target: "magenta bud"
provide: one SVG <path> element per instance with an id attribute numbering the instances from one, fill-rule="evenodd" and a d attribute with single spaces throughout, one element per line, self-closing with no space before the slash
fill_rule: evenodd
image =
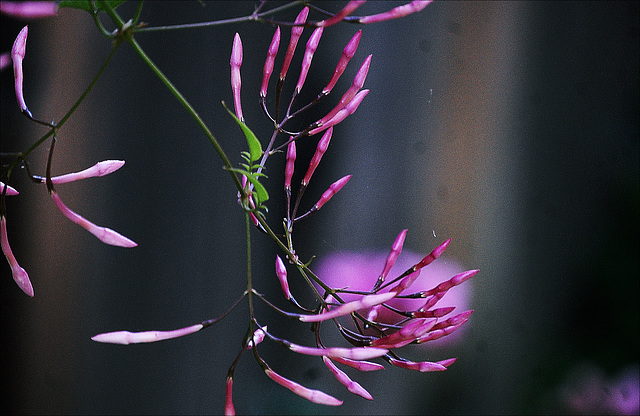
<path id="1" fill-rule="evenodd" d="M 170 331 L 149 331 L 139 332 L 119 331 L 99 334 L 91 338 L 94 341 L 104 343 L 110 343 L 127 345 L 134 343 L 146 343 L 153 342 L 180 337 L 194 333 L 202 329 L 204 325 L 200 324 L 196 324 L 191 326 Z"/>
<path id="2" fill-rule="evenodd" d="M 301 68 L 299 79 L 295 88 L 295 94 L 299 93 L 306 79 L 314 54 L 316 50 L 323 32 L 323 28 L 320 27 L 314 30 L 307 43 L 302 63 Z"/>
<path id="3" fill-rule="evenodd" d="M 32 298 L 34 295 L 34 291 L 27 272 L 19 265 L 13 253 L 9 244 L 7 231 L 6 218 L 2 215 L 0 218 L 0 244 L 3 252 L 11 268 L 13 279 L 23 292 Z"/>
<path id="4" fill-rule="evenodd" d="M 26 42 L 28 34 L 28 26 L 25 26 L 19 33 L 15 40 L 14 44 L 12 48 L 11 55 L 13 62 L 16 98 L 20 109 L 30 117 L 32 116 L 25 102 L 23 90 L 23 67 L 22 62 L 25 57 L 26 51 Z"/>
<path id="5" fill-rule="evenodd" d="M 264 326 L 264 327 L 256 329 L 253 334 L 252 339 L 249 340 L 247 344 L 247 349 L 251 349 L 255 345 L 257 345 L 261 343 L 264 339 L 266 334 L 267 328 L 267 326 Z"/>
<path id="6" fill-rule="evenodd" d="M 416 271 L 426 266 L 442 255 L 451 241 L 451 239 L 447 239 L 447 240 L 433 250 L 430 254 L 426 256 L 418 263 L 414 267 Z"/>
<path id="7" fill-rule="evenodd" d="M 14 1 L 3 1 L 0 2 L 0 13 L 16 18 L 29 19 L 35 19 L 54 16 L 57 14 L 57 4 L 53 1 L 22 1 L 18 2 Z"/>
<path id="8" fill-rule="evenodd" d="M 312 402 L 325 405 L 338 406 L 342 404 L 343 402 L 321 391 L 307 388 L 299 384 L 280 375 L 269 368 L 265 369 L 265 374 L 274 381 L 284 387 L 296 394 Z"/>
<path id="9" fill-rule="evenodd" d="M 458 358 L 449 358 L 451 359 L 447 359 L 436 362 L 436 363 L 445 366 L 443 367 L 448 367 L 454 363 L 457 359 Z"/>
<path id="10" fill-rule="evenodd" d="M 319 200 L 312 209 L 318 210 L 336 194 L 350 179 L 352 175 L 347 175 L 332 184 L 329 189 L 324 192 Z"/>
<path id="11" fill-rule="evenodd" d="M 285 184 L 284 182 L 285 189 L 291 189 L 291 180 L 294 172 L 296 155 L 296 146 L 295 141 L 291 141 L 288 146 L 286 159 L 285 170 Z"/>
<path id="12" fill-rule="evenodd" d="M 50 194 L 56 206 L 68 219 L 84 228 L 99 239 L 101 241 L 106 244 L 128 248 L 138 246 L 135 242 L 109 228 L 97 226 L 84 218 L 67 207 L 62 201 L 55 190 L 52 190 Z"/>
<path id="13" fill-rule="evenodd" d="M 325 130 L 326 129 L 339 123 L 345 119 L 348 116 L 354 113 L 364 98 L 369 92 L 369 89 L 359 91 L 352 100 L 333 117 L 329 120 L 323 125 L 322 123 L 316 128 L 310 131 L 308 135 L 313 135 Z"/>
<path id="14" fill-rule="evenodd" d="M 351 393 L 358 395 L 364 398 L 369 400 L 373 400 L 371 394 L 358 383 L 349 378 L 348 375 L 341 370 L 327 357 L 323 357 L 323 361 L 325 364 L 340 383 L 344 385 Z"/>
<path id="15" fill-rule="evenodd" d="M 373 358 L 377 358 L 387 354 L 389 349 L 382 348 L 366 347 L 343 348 L 338 347 L 328 348 L 320 348 L 308 347 L 292 343 L 288 343 L 288 347 L 291 351 L 307 355 L 345 358 L 353 360 L 365 360 Z"/>
<path id="16" fill-rule="evenodd" d="M 359 7 L 367 1 L 365 0 L 352 0 L 342 9 L 338 13 L 331 17 L 325 20 L 318 22 L 318 27 L 326 27 L 331 26 L 341 21 L 348 16 Z"/>
<path id="17" fill-rule="evenodd" d="M 351 39 L 347 44 L 344 49 L 341 57 L 334 71 L 334 73 L 331 79 L 327 85 L 322 91 L 322 94 L 326 95 L 329 94 L 345 70 L 349 62 L 354 55 L 356 51 L 361 37 L 362 32 L 360 29 Z"/>
<path id="18" fill-rule="evenodd" d="M 226 380 L 225 401 L 225 405 L 224 416 L 233 416 L 236 414 L 232 399 L 232 394 L 233 378 L 228 376 Z"/>
<path id="19" fill-rule="evenodd" d="M 434 288 L 424 293 L 426 296 L 433 295 L 441 292 L 445 292 L 451 288 L 460 284 L 471 278 L 476 275 L 480 271 L 476 269 L 467 271 L 457 274 L 447 281 L 441 283 Z"/>
<path id="20" fill-rule="evenodd" d="M 280 27 L 278 26 L 274 35 L 271 43 L 268 49 L 267 56 L 264 67 L 263 74 L 263 78 L 260 93 L 261 98 L 266 98 L 269 80 L 274 68 L 275 59 L 279 48 L 280 38 Z"/>
<path id="21" fill-rule="evenodd" d="M 282 259 L 278 256 L 276 256 L 276 273 L 281 285 L 284 294 L 286 299 L 288 300 L 291 298 L 291 294 L 288 283 L 287 276 L 287 272 L 286 267 Z"/>
<path id="22" fill-rule="evenodd" d="M 235 33 L 230 61 L 231 71 L 231 84 L 234 100 L 234 104 L 236 116 L 244 123 L 244 120 L 242 112 L 240 95 L 241 85 L 241 81 L 240 68 L 242 64 L 243 56 L 242 43 L 239 34 Z"/>
<path id="23" fill-rule="evenodd" d="M 382 272 L 379 278 L 380 283 L 382 283 L 395 263 L 402 250 L 406 235 L 408 230 L 405 229 L 399 233 L 394 242 L 387 258 Z"/>
<path id="24" fill-rule="evenodd" d="M 8 196 L 14 196 L 19 194 L 19 192 L 14 188 L 2 182 L 0 182 L 0 194 L 5 194 Z M 6 187 L 6 191 L 5 193 L 5 189 Z"/>
<path id="25" fill-rule="evenodd" d="M 394 359 L 396 358 L 390 358 L 389 362 L 393 365 L 398 367 L 423 372 L 440 371 L 444 371 L 447 369 L 444 365 L 434 362 L 430 362 L 426 361 L 422 362 L 416 362 L 404 360 Z"/>
<path id="26" fill-rule="evenodd" d="M 345 303 L 329 311 L 314 315 L 300 315 L 299 320 L 303 322 L 320 322 L 349 314 L 357 310 L 366 308 L 386 302 L 392 299 L 397 295 L 393 292 L 387 292 L 385 293 L 366 295 L 360 299 L 355 301 Z"/>
<path id="27" fill-rule="evenodd" d="M 304 29 L 304 26 L 302 26 L 306 21 L 309 11 L 309 7 L 304 7 L 295 20 L 294 25 L 291 30 L 291 35 L 289 45 L 286 52 L 282 68 L 279 76 L 280 80 L 284 80 L 292 59 L 299 39 Z"/>
<path id="28" fill-rule="evenodd" d="M 325 133 L 319 141 L 315 152 L 310 163 L 307 171 L 302 181 L 302 186 L 307 186 L 314 172 L 321 160 L 323 155 L 327 149 L 332 136 L 333 128 L 334 127 L 330 127 Z"/>
<path id="29" fill-rule="evenodd" d="M 444 308 L 439 308 L 431 310 L 422 311 L 418 311 L 413 313 L 413 317 L 418 318 L 424 318 L 441 317 L 446 315 L 453 311 L 456 307 L 442 307 Z"/>
<path id="30" fill-rule="evenodd" d="M 383 365 L 366 361 L 352 360 L 344 358 L 338 357 L 332 357 L 332 361 L 333 360 L 340 363 L 357 369 L 361 371 L 366 371 L 364 372 L 382 370 L 386 368 Z"/>
<path id="31" fill-rule="evenodd" d="M 357 20 L 360 23 L 366 24 L 367 23 L 373 23 L 399 18 L 404 17 L 410 14 L 415 13 L 420 11 L 430 4 L 434 0 L 419 0 L 417 1 L 413 1 L 407 4 L 396 7 L 386 12 L 368 16 L 365 16 Z"/>

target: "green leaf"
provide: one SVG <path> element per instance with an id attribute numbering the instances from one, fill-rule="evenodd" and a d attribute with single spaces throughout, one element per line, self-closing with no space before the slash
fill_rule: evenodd
<path id="1" fill-rule="evenodd" d="M 65 8 L 73 8 L 87 11 L 88 12 L 93 12 L 94 8 L 92 0 L 61 0 L 58 4 L 58 9 Z M 107 8 L 114 9 L 121 4 L 125 2 L 125 0 L 104 0 L 102 1 L 97 1 L 95 2 L 97 10 L 103 11 L 107 9 Z"/>
<path id="2" fill-rule="evenodd" d="M 257 161 L 262 155 L 262 148 L 260 142 L 252 131 L 234 114 L 228 109 L 223 101 L 222 103 L 225 108 L 234 119 L 240 127 L 244 134 L 247 140 L 249 148 L 250 157 L 250 161 L 253 162 Z"/>
<path id="3" fill-rule="evenodd" d="M 235 168 L 230 168 L 231 171 L 245 175 L 250 182 L 254 185 L 254 194 L 256 197 L 256 202 L 259 207 L 263 203 L 269 199 L 269 196 L 267 191 L 263 184 L 260 183 L 258 178 L 254 176 L 254 174 L 246 170 L 239 169 Z"/>

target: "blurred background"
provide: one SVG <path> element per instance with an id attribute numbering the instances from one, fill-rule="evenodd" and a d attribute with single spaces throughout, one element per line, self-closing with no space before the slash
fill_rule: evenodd
<path id="1" fill-rule="evenodd" d="M 344 251 L 387 250 L 400 230 L 409 228 L 404 248 L 424 255 L 447 238 L 453 238 L 446 255 L 466 268 L 481 269 L 470 286 L 470 305 L 475 311 L 463 335 L 447 346 L 410 347 L 406 355 L 415 360 L 459 359 L 447 372 L 422 374 L 391 367 L 379 373 L 349 373 L 375 396 L 372 403 L 348 393 L 326 370 L 320 359 L 297 356 L 265 341 L 260 351 L 274 370 L 309 387 L 321 389 L 346 401 L 337 409 L 311 404 L 266 378 L 250 355 L 243 358 L 236 372 L 234 399 L 238 414 L 457 414 L 638 413 L 639 248 L 638 2 L 502 2 L 438 2 L 407 18 L 364 26 L 342 24 L 325 31 L 300 100 L 313 98 L 328 81 L 345 44 L 360 27 L 364 31 L 357 53 L 334 92 L 317 111 L 322 114 L 335 105 L 367 54 L 374 54 L 366 85 L 371 91 L 355 114 L 335 128 L 332 142 L 305 199 L 309 205 L 335 180 L 349 173 L 354 178 L 321 212 L 300 223 L 298 251 L 304 259 Z M 52 175 L 81 170 L 107 158 L 127 161 L 121 170 L 106 177 L 56 186 L 68 206 L 97 224 L 113 228 L 140 244 L 135 250 L 107 246 L 64 218 L 51 202 L 44 186 L 31 183 L 25 172 L 16 172 L 9 181 L 21 194 L 6 200 L 9 239 L 20 264 L 29 272 L 36 294 L 31 300 L 14 284 L 6 261 L 0 267 L 2 334 L 2 406 L 8 414 L 207 414 L 223 412 L 225 374 L 237 352 L 247 324 L 246 304 L 205 332 L 161 343 L 123 346 L 94 343 L 90 336 L 116 330 L 170 330 L 218 316 L 245 290 L 244 223 L 233 186 L 212 147 L 190 117 L 126 44 L 122 46 L 88 98 L 61 130 L 53 159 Z M 236 25 L 139 34 L 136 39 L 203 117 L 235 163 L 246 142 L 219 102 L 232 102 L 228 62 L 235 31 L 243 37 L 243 107 L 247 122 L 266 144 L 271 129 L 257 102 L 264 60 L 274 29 L 271 25 L 244 23 Z M 82 93 L 110 51 L 111 43 L 99 34 L 87 13 L 63 8 L 57 17 L 30 22 L 25 65 L 25 98 L 35 117 L 58 121 Z M 141 20 L 153 26 L 215 20 L 251 14 L 255 2 L 153 2 L 144 5 Z M 0 74 L 2 153 L 24 150 L 47 131 L 18 113 L 10 68 Z M 274 244 L 255 232 L 254 272 L 257 288 L 285 307 L 273 272 Z M 275 156 L 268 170 L 270 225 L 278 229 L 282 215 L 282 156 Z M 259 304 L 262 322 L 278 335 L 311 346 L 312 336 L 303 325 L 289 325 Z M 25 22 L 1 16 L 2 51 L 8 51 Z M 31 169 L 44 176 L 48 147 L 45 143 L 29 157 Z M 359 15 L 387 11 L 398 2 L 368 2 L 357 11 Z M 310 30 L 306 30 L 289 73 L 293 83 Z M 118 8 L 125 20 L 135 12 L 136 2 Z M 278 15 L 278 20 L 294 20 L 299 6 Z M 323 9 L 338 11 L 346 2 L 322 2 Z M 276 72 L 290 35 L 285 29 Z M 305 151 L 299 145 L 299 159 L 311 156 L 313 144 Z"/>

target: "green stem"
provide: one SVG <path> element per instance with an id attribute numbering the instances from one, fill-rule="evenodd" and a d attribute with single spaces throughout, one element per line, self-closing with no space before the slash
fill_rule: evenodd
<path id="1" fill-rule="evenodd" d="M 253 333 L 254 306 L 253 301 L 252 273 L 251 266 L 251 232 L 252 222 L 250 218 L 249 212 L 245 212 L 246 243 L 247 262 L 247 287 L 246 292 L 248 297 L 249 311 L 250 316 L 249 331 L 249 337 L 251 337 Z"/>

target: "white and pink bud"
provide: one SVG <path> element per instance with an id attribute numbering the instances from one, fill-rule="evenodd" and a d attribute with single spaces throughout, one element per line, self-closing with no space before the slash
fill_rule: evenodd
<path id="1" fill-rule="evenodd" d="M 375 23 L 383 21 L 405 17 L 406 16 L 421 11 L 434 0 L 417 0 L 394 8 L 386 12 L 362 17 L 356 20 L 359 23 L 367 24 L 368 23 Z"/>
<path id="2" fill-rule="evenodd" d="M 18 104 L 21 111 L 30 117 L 32 117 L 31 112 L 29 111 L 24 98 L 23 85 L 23 65 L 22 63 L 26 53 L 26 42 L 28 34 L 28 26 L 25 26 L 19 33 L 15 40 L 11 53 L 11 57 L 13 61 L 15 87 L 15 91 Z"/>
<path id="3" fill-rule="evenodd" d="M 365 360 L 374 358 L 378 358 L 385 355 L 389 352 L 387 348 L 365 347 L 343 348 L 339 347 L 319 348 L 309 347 L 287 342 L 287 346 L 291 351 L 302 354 L 316 356 L 336 357 L 354 360 Z"/>
<path id="4" fill-rule="evenodd" d="M 331 26 L 341 21 L 348 16 L 359 7 L 367 1 L 365 0 L 351 0 L 346 6 L 333 16 L 325 20 L 318 22 L 318 27 L 326 27 Z"/>
<path id="5" fill-rule="evenodd" d="M 14 188 L 0 181 L 0 195 L 4 194 L 8 196 L 14 196 L 19 194 L 19 192 Z M 6 192 L 5 190 L 6 187 Z"/>
<path id="6" fill-rule="evenodd" d="M 280 256 L 276 256 L 276 274 L 279 280 L 284 294 L 286 299 L 288 300 L 291 298 L 291 294 L 287 278 L 287 272 L 286 267 L 283 261 Z"/>
<path id="7" fill-rule="evenodd" d="M 247 343 L 247 349 L 252 349 L 254 345 L 257 345 L 261 343 L 264 339 L 266 335 L 267 327 L 268 326 L 264 326 L 264 327 L 256 329 L 252 337 Z"/>
<path id="8" fill-rule="evenodd" d="M 410 322 L 402 328 L 394 333 L 377 339 L 373 340 L 372 344 L 374 347 L 394 349 L 395 348 L 399 348 L 415 341 L 421 336 L 433 328 L 437 321 L 435 320 L 417 319 Z"/>
<path id="9" fill-rule="evenodd" d="M 348 391 L 369 400 L 373 400 L 371 394 L 358 383 L 349 378 L 348 375 L 341 370 L 327 357 L 323 357 L 323 361 L 325 364 L 340 383 L 347 387 Z"/>
<path id="10" fill-rule="evenodd" d="M 8 239 L 6 219 L 4 215 L 0 217 L 0 242 L 2 250 L 11 268 L 13 279 L 23 292 L 32 298 L 34 295 L 34 291 L 27 272 L 19 265 L 10 247 Z"/>
<path id="11" fill-rule="evenodd" d="M 301 67 L 301 71 L 294 92 L 296 95 L 299 93 L 303 86 L 310 68 L 312 60 L 318 45 L 324 29 L 320 27 L 314 30 L 307 43 Z"/>
<path id="12" fill-rule="evenodd" d="M 304 29 L 304 26 L 301 26 L 306 22 L 308 15 L 309 11 L 309 7 L 304 7 L 300 13 L 299 13 L 294 22 L 294 25 L 291 30 L 291 35 L 290 40 L 284 59 L 283 65 L 279 77 L 281 83 L 284 80 L 289 67 L 295 52 L 296 47 Z"/>
<path id="13" fill-rule="evenodd" d="M 279 48 L 280 38 L 280 27 L 278 26 L 274 35 L 271 43 L 268 49 L 267 56 L 265 62 L 263 73 L 263 78 L 260 93 L 260 97 L 265 98 L 267 94 L 269 80 L 273 71 L 274 67 L 275 59 Z"/>
<path id="14" fill-rule="evenodd" d="M 313 207 L 312 210 L 318 210 L 327 202 L 339 191 L 343 188 L 350 179 L 352 175 L 348 175 L 333 183 L 322 195 L 318 201 Z"/>
<path id="15" fill-rule="evenodd" d="M 203 328 L 203 324 L 198 324 L 170 331 L 149 331 L 139 332 L 119 331 L 99 334 L 90 338 L 94 341 L 104 343 L 122 344 L 125 345 L 139 343 L 147 343 L 176 338 L 191 334 L 197 332 Z"/>
<path id="16" fill-rule="evenodd" d="M 426 292 L 425 291 L 425 296 L 434 295 L 438 293 L 446 292 L 451 288 L 460 284 L 466 281 L 476 275 L 480 271 L 477 269 L 467 271 L 457 274 L 450 279 L 440 284 L 434 288 Z"/>
<path id="17" fill-rule="evenodd" d="M 239 34 L 235 33 L 230 61 L 231 71 L 231 85 L 233 94 L 235 113 L 239 120 L 244 123 L 244 119 L 242 111 L 240 94 L 241 88 L 241 79 L 240 68 L 242 64 L 243 56 L 242 43 Z"/>
<path id="18" fill-rule="evenodd" d="M 33 20 L 41 18 L 50 17 L 57 15 L 57 4 L 53 1 L 3 1 L 0 2 L 0 13 L 16 18 Z"/>
<path id="19" fill-rule="evenodd" d="M 383 270 L 378 279 L 377 287 L 383 282 L 393 266 L 394 266 L 396 261 L 402 250 L 403 246 L 408 231 L 409 230 L 405 229 L 400 232 L 396 238 L 393 243 L 389 254 L 385 262 Z"/>
<path id="20" fill-rule="evenodd" d="M 366 361 L 354 360 L 338 357 L 332 357 L 332 360 L 359 370 L 367 372 L 370 371 L 374 371 L 386 369 L 383 365 L 376 363 Z"/>
<path id="21" fill-rule="evenodd" d="M 51 182 L 56 185 L 94 177 L 101 177 L 112 173 L 123 167 L 126 161 L 118 160 L 106 160 L 97 163 L 89 168 L 84 170 L 54 177 L 51 178 Z"/>
<path id="22" fill-rule="evenodd" d="M 296 155 L 296 146 L 295 141 L 292 140 L 288 146 L 286 158 L 285 171 L 285 179 L 284 183 L 285 189 L 291 189 L 291 180 L 294 172 Z"/>
<path id="23" fill-rule="evenodd" d="M 62 201 L 54 189 L 50 193 L 55 204 L 62 214 L 70 220 L 88 231 L 95 236 L 101 241 L 106 244 L 128 248 L 138 246 L 135 242 L 109 228 L 98 226 L 87 220 L 67 207 Z"/>
<path id="24" fill-rule="evenodd" d="M 363 309 L 386 302 L 392 299 L 396 296 L 396 292 L 388 292 L 376 294 L 366 295 L 355 301 L 345 303 L 342 305 L 329 311 L 314 315 L 300 315 L 299 320 L 303 322 L 320 322 L 346 315 L 358 310 Z"/>
<path id="25" fill-rule="evenodd" d="M 392 357 L 388 361 L 393 365 L 401 368 L 423 372 L 444 371 L 448 368 L 446 366 L 437 362 L 432 362 L 426 361 L 420 362 L 416 362 L 405 360 L 396 359 Z"/>
<path id="26" fill-rule="evenodd" d="M 325 133 L 319 141 L 315 152 L 310 163 L 307 171 L 302 181 L 302 186 L 306 187 L 310 181 L 312 175 L 319 164 L 323 156 L 327 149 L 331 139 L 333 131 L 333 127 L 330 127 Z"/>
<path id="27" fill-rule="evenodd" d="M 345 106 L 340 110 L 330 119 L 325 123 L 319 123 L 318 127 L 309 131 L 309 135 L 313 135 L 321 132 L 332 126 L 336 125 L 342 121 L 347 117 L 355 112 L 360 104 L 364 98 L 370 91 L 366 89 L 358 92 L 352 100 Z"/>
<path id="28" fill-rule="evenodd" d="M 314 403 L 333 406 L 340 406 L 343 402 L 321 391 L 307 388 L 299 384 L 280 375 L 269 368 L 265 369 L 265 374 L 272 380 L 296 394 Z"/>
<path id="29" fill-rule="evenodd" d="M 344 49 L 341 57 L 337 64 L 332 77 L 328 84 L 324 88 L 322 91 L 322 95 L 328 95 L 331 91 L 345 70 L 350 60 L 354 56 L 361 38 L 362 32 L 360 29 L 351 39 L 347 44 Z"/>

